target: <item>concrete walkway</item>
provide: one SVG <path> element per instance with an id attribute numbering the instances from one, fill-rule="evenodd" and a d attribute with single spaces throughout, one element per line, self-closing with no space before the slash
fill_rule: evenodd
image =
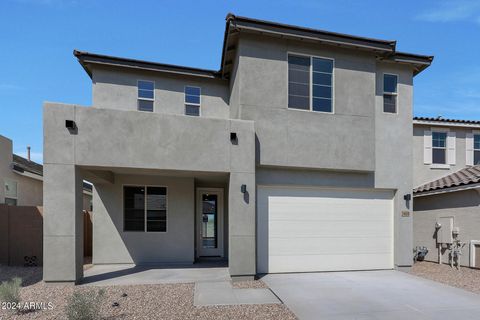
<path id="1" fill-rule="evenodd" d="M 118 265 L 96 265 L 84 271 L 84 278 L 81 284 L 106 286 L 117 285 L 163 284 L 168 283 L 193 283 L 207 281 L 214 282 L 231 280 L 227 267 L 219 267 L 218 264 L 211 265 L 203 263 L 202 264 L 184 265 L 171 265 L 139 266 L 126 264 Z"/>
<path id="2" fill-rule="evenodd" d="M 427 319 L 444 320 L 458 319 L 467 320 L 480 319 L 480 295 L 397 271 L 367 271 L 363 272 L 342 272 L 291 274 L 275 274 L 263 276 L 262 280 L 268 284 L 273 291 L 296 315 L 301 320 L 306 319 L 339 320 L 343 319 L 354 320 L 379 319 L 392 320 L 407 320 Z"/>
<path id="3" fill-rule="evenodd" d="M 243 289 L 233 288 L 230 282 L 222 281 L 224 282 L 198 282 L 195 284 L 194 301 L 195 306 L 229 305 L 252 304 L 279 304 L 282 302 L 268 289 Z"/>

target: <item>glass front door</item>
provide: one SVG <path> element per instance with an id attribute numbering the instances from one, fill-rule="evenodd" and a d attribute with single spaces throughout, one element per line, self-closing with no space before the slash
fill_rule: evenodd
<path id="1" fill-rule="evenodd" d="M 211 188 L 206 188 L 204 189 L 197 189 L 197 257 L 208 256 L 223 257 L 223 189 Z"/>
<path id="2" fill-rule="evenodd" d="M 217 211 L 218 203 L 218 196 L 215 194 L 202 193 L 202 238 L 201 240 L 203 248 L 217 248 L 218 239 L 217 235 L 218 225 Z"/>

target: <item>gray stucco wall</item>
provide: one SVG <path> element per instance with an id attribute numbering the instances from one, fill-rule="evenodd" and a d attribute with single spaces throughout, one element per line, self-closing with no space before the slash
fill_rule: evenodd
<path id="1" fill-rule="evenodd" d="M 238 46 L 240 54 L 234 89 L 240 91 L 236 100 L 239 118 L 255 121 L 257 140 L 257 184 L 285 184 L 335 186 L 358 188 L 388 189 L 395 191 L 395 264 L 399 267 L 412 265 L 412 228 L 411 205 L 403 201 L 403 195 L 411 193 L 413 186 L 412 116 L 413 72 L 409 66 L 377 61 L 373 55 L 295 41 L 266 39 L 258 36 L 248 35 L 240 38 Z M 288 71 L 287 56 L 289 52 L 334 58 L 334 114 L 300 111 L 287 109 Z M 399 75 L 398 92 L 398 114 L 387 114 L 383 112 L 383 73 L 394 73 Z M 357 175 L 348 171 L 360 171 L 364 174 Z M 408 216 L 402 216 L 403 211 L 409 211 Z M 271 170 L 266 167 L 280 169 Z"/>
<path id="2" fill-rule="evenodd" d="M 454 226 L 460 228 L 459 238 L 462 242 L 466 242 L 465 246 L 462 250 L 462 255 L 460 261 L 461 265 L 466 266 L 470 266 L 469 262 L 470 252 L 470 240 L 480 240 L 480 194 L 474 190 L 468 190 L 437 195 L 418 197 L 414 199 L 414 246 L 426 246 L 429 251 L 426 257 L 426 261 L 433 261 L 438 262 L 438 251 L 436 243 L 435 226 L 438 217 L 454 217 Z M 442 254 L 442 260 L 445 264 L 449 262 L 449 249 Z"/>
<path id="3" fill-rule="evenodd" d="M 280 40 L 250 35 L 240 37 L 238 47 L 239 57 L 234 89 L 238 89 L 238 115 L 240 119 L 254 120 L 258 142 L 257 155 L 260 165 L 323 169 L 370 171 L 375 171 L 374 115 L 375 99 L 375 56 L 346 50 L 286 40 Z M 326 57 L 335 59 L 334 78 L 334 114 L 287 109 L 288 91 L 288 69 L 287 56 L 289 52 Z"/>
<path id="4" fill-rule="evenodd" d="M 149 72 L 137 72 L 128 71 L 124 69 L 100 67 L 96 66 L 93 70 L 92 84 L 93 83 L 92 105 L 98 108 L 104 108 L 120 110 L 137 110 L 137 80 L 147 80 L 155 82 L 155 93 L 154 112 L 160 113 L 177 114 L 185 114 L 184 86 L 192 86 L 201 87 L 201 116 L 213 118 L 229 118 L 230 111 L 228 106 L 229 94 L 228 82 L 224 80 L 212 79 L 204 79 L 197 77 L 173 75 Z"/>
<path id="5" fill-rule="evenodd" d="M 418 186 L 450 174 L 463 168 L 466 167 L 466 136 L 467 132 L 471 133 L 473 132 L 471 128 L 464 128 L 453 126 L 452 127 L 423 125 L 415 124 L 413 130 L 413 137 L 414 145 L 413 143 L 414 161 L 413 167 L 414 173 L 414 186 Z M 448 166 L 447 168 L 436 168 L 429 164 L 424 164 L 424 133 L 427 129 L 429 131 L 433 128 L 438 128 L 442 129 L 447 128 L 456 133 L 456 164 Z"/>
<path id="6" fill-rule="evenodd" d="M 146 175 L 122 175 L 116 174 L 114 184 L 99 184 L 95 185 L 94 198 L 95 207 L 93 218 L 93 264 L 116 263 L 133 263 L 137 264 L 160 263 L 194 263 L 194 178 L 180 178 Z M 123 185 L 136 185 L 163 186 L 167 188 L 167 232 L 124 232 Z"/>
<path id="7" fill-rule="evenodd" d="M 375 130 L 375 161 L 376 165 L 375 176 L 375 188 L 383 188 L 395 190 L 394 205 L 394 235 L 395 255 L 394 259 L 396 267 L 411 266 L 412 262 L 413 229 L 412 222 L 412 204 L 407 202 L 403 199 L 405 194 L 411 194 L 413 187 L 413 176 L 412 167 L 413 157 L 411 133 L 413 129 L 412 124 L 413 86 L 413 73 L 411 67 L 390 63 L 384 63 L 378 62 L 376 69 Z M 383 73 L 392 73 L 398 75 L 398 81 L 397 114 L 383 113 Z M 408 216 L 404 216 L 401 212 L 409 212 Z"/>
<path id="8" fill-rule="evenodd" d="M 11 140 L 5 137 L 0 135 L 0 203 L 4 203 L 5 199 L 5 189 L 4 185 L 6 179 L 17 182 L 17 205 L 22 206 L 43 206 L 43 182 L 32 178 L 26 177 L 14 172 L 11 166 L 13 158 L 12 157 L 12 148 L 13 144 Z"/>
<path id="9" fill-rule="evenodd" d="M 69 105 L 46 103 L 44 108 L 45 198 L 44 222 L 45 254 L 44 280 L 49 281 L 78 281 L 82 276 L 82 227 L 79 218 L 81 214 L 81 192 L 77 189 L 83 179 L 92 169 L 101 170 L 117 185 L 116 174 L 107 174 L 117 169 L 135 172 L 167 171 L 171 175 L 193 178 L 197 174 L 205 175 L 223 173 L 228 174 L 228 250 L 230 275 L 235 276 L 253 276 L 255 272 L 255 142 L 253 121 L 191 117 L 180 115 L 113 110 L 105 108 L 91 108 Z M 102 199 L 101 190 L 113 190 L 106 192 L 104 204 L 111 205 L 112 194 L 119 196 L 115 186 L 101 187 L 96 191 L 94 202 L 94 218 L 99 228 L 103 225 L 110 228 L 109 234 L 116 236 L 112 226 L 118 219 L 118 207 L 107 208 L 95 218 Z M 137 237 L 124 234 L 125 247 L 134 248 L 130 254 L 131 261 L 145 261 L 148 255 L 142 247 L 149 235 Z M 104 247 L 103 262 L 115 258 L 106 254 L 107 250 L 120 248 L 119 261 L 128 261 L 128 256 L 120 241 L 112 241 L 111 245 Z M 174 259 L 184 261 L 193 246 L 185 246 Z M 65 127 L 65 120 L 75 120 L 78 129 L 70 133 Z M 230 132 L 236 132 L 238 139 L 234 144 L 230 140 Z M 193 188 L 193 179 L 189 179 L 189 187 L 184 186 L 177 189 Z M 161 256 L 172 254 L 173 250 L 170 246 Z M 247 194 L 242 194 L 241 187 L 244 183 L 247 187 Z M 176 201 L 182 201 L 184 194 L 179 193 Z M 53 183 L 57 180 L 63 180 L 59 186 Z M 192 205 L 190 215 L 194 215 L 194 206 Z M 100 182 L 92 181 L 96 188 Z M 94 243 L 94 260 L 97 251 Z M 107 222 L 110 216 L 113 222 Z M 54 229 L 60 224 L 62 228 Z"/>

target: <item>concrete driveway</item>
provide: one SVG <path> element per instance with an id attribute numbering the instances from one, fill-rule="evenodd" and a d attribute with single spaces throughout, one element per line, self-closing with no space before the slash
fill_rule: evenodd
<path id="1" fill-rule="evenodd" d="M 352 319 L 358 320 L 369 319 L 389 320 L 444 319 L 480 319 L 480 295 L 472 293 L 398 271 L 360 271 L 353 272 L 306 273 L 300 274 L 273 274 L 264 276 L 262 280 L 266 282 L 277 296 L 301 319 L 329 320 Z"/>

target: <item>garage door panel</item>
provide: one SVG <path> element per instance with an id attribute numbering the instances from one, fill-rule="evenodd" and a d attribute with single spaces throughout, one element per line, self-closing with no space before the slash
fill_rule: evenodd
<path id="1" fill-rule="evenodd" d="M 297 256 L 274 256 L 270 258 L 269 273 L 294 272 L 330 271 L 339 271 L 339 265 L 343 266 L 344 270 L 365 270 L 390 269 L 393 262 L 392 259 L 381 254 L 349 254 L 347 255 L 313 255 L 307 256 L 303 255 Z M 317 269 L 321 266 L 321 270 Z"/>
<path id="2" fill-rule="evenodd" d="M 290 202 L 278 197 L 270 197 L 268 200 L 268 209 L 276 214 L 270 217 L 270 220 L 290 220 L 294 217 L 299 220 L 337 220 L 368 219 L 374 221 L 380 219 L 389 219 L 385 215 L 384 211 L 386 200 L 378 200 L 373 205 L 372 200 L 368 203 L 361 205 L 352 201 L 347 204 L 336 204 L 325 202 L 317 201 L 306 204 L 301 202 L 307 200 L 304 198 L 290 198 Z M 336 201 L 346 201 L 343 199 L 336 199 Z M 355 206 L 355 211 L 350 210 Z M 294 211 L 291 210 L 294 206 Z"/>
<path id="3" fill-rule="evenodd" d="M 373 190 L 342 190 L 301 187 L 258 187 L 257 207 L 258 227 L 258 272 L 296 272 L 389 269 L 393 268 L 393 192 Z"/>
<path id="4" fill-rule="evenodd" d="M 284 221 L 274 220 L 269 222 L 269 233 L 271 238 L 280 237 L 345 237 L 389 237 L 391 233 L 390 229 L 385 229 L 383 225 L 378 223 L 373 223 L 380 220 L 374 221 L 350 220 L 312 220 L 307 223 L 303 221 L 289 221 L 288 223 L 284 223 Z M 390 219 L 386 219 L 388 223 Z"/>
<path id="5" fill-rule="evenodd" d="M 312 255 L 345 254 L 376 253 L 390 255 L 392 251 L 391 243 L 389 237 L 379 238 L 375 237 L 369 238 L 320 238 L 309 238 L 306 237 L 302 238 L 271 238 L 269 245 L 269 256 L 286 255 Z"/>

